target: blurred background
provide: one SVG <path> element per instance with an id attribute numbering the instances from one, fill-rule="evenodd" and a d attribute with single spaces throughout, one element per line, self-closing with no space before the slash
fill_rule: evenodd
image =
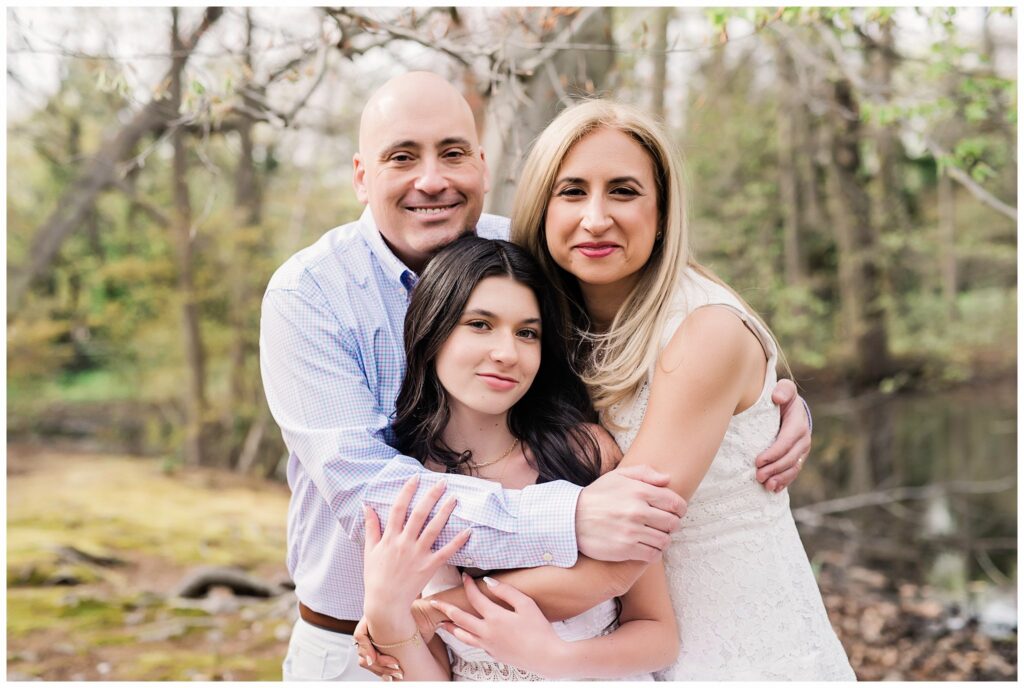
<path id="1" fill-rule="evenodd" d="M 284 566 L 285 448 L 264 401 L 257 362 L 260 296 L 273 270 L 292 253 L 362 211 L 349 185 L 359 112 L 368 95 L 389 77 L 410 69 L 434 69 L 461 87 L 476 113 L 494 182 L 486 210 L 507 215 L 520 163 L 533 138 L 564 105 L 585 94 L 602 94 L 640 105 L 662 118 L 686 155 L 696 255 L 738 289 L 772 323 L 815 416 L 814 449 L 790 499 L 834 625 L 861 680 L 1012 680 L 1017 674 L 1016 314 L 1017 310 L 1017 14 L 1012 8 L 928 9 L 425 8 L 411 9 L 81 8 L 7 9 L 7 679 L 277 679 L 295 609 Z"/>

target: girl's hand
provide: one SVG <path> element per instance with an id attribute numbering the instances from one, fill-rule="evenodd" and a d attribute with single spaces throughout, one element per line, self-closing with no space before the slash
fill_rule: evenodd
<path id="1" fill-rule="evenodd" d="M 433 599 L 429 603 L 447 615 L 453 623 L 444 623 L 440 626 L 468 645 L 482 649 L 498 661 L 530 671 L 547 678 L 562 678 L 571 675 L 570 644 L 559 637 L 532 598 L 510 585 L 485 577 L 484 581 L 496 596 L 511 606 L 511 610 L 493 602 L 479 590 L 472 578 L 463 573 L 463 581 L 469 601 L 479 616 L 468 613 L 453 605 Z"/>
<path id="2" fill-rule="evenodd" d="M 364 553 L 364 613 L 373 627 L 384 620 L 410 618 L 410 610 L 413 602 L 437 570 L 467 542 L 471 531 L 465 530 L 436 552 L 431 549 L 456 505 L 455 497 L 448 497 L 428 523 L 427 518 L 445 490 L 444 480 L 429 488 L 405 519 L 420 479 L 414 475 L 403 486 L 390 510 L 387 525 L 382 535 L 378 517 L 371 507 L 364 505 L 366 527 Z"/>

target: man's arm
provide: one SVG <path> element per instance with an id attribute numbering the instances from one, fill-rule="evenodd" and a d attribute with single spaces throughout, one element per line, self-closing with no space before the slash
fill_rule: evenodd
<path id="1" fill-rule="evenodd" d="M 350 538 L 361 542 L 364 526 L 361 506 L 364 501 L 385 515 L 405 481 L 413 474 L 420 474 L 420 495 L 441 478 L 448 482 L 447 494 L 454 494 L 460 503 L 438 541 L 440 547 L 468 526 L 474 530 L 470 542 L 453 558 L 452 563 L 485 568 L 503 568 L 545 565 L 571 566 L 578 556 L 574 520 L 580 487 L 559 481 L 533 486 L 521 491 L 503 490 L 498 484 L 466 476 L 438 474 L 425 469 L 417 460 L 399 455 L 386 442 L 392 408 L 382 409 L 368 381 L 377 378 L 371 351 L 361 351 L 357 337 L 340 322 L 338 313 L 316 287 L 300 283 L 283 289 L 272 284 L 264 298 L 261 325 L 261 367 L 269 406 L 290 450 L 298 456 L 303 468 Z"/>

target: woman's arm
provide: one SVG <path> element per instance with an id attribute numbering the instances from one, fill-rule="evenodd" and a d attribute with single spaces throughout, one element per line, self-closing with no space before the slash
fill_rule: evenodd
<path id="1" fill-rule="evenodd" d="M 647 464 L 670 476 L 669 486 L 685 499 L 689 499 L 700 484 L 720 446 L 732 416 L 751 406 L 761 396 L 767 364 L 765 354 L 758 340 L 733 311 L 724 307 L 708 306 L 696 310 L 684 320 L 659 358 L 653 378 L 647 409 L 637 436 L 623 460 L 621 466 Z"/>
<path id="2" fill-rule="evenodd" d="M 496 604 L 478 592 L 469 580 L 465 580 L 466 590 L 477 616 L 439 602 L 434 603 L 450 615 L 457 625 L 445 624 L 446 629 L 467 644 L 483 649 L 497 660 L 538 674 L 546 678 L 617 678 L 654 671 L 670 665 L 678 656 L 679 644 L 677 627 L 668 593 L 663 566 L 658 562 L 651 565 L 622 600 L 623 605 L 619 628 L 607 635 L 571 642 L 559 637 L 531 598 L 511 586 L 489 579 L 487 585 L 509 608 Z"/>

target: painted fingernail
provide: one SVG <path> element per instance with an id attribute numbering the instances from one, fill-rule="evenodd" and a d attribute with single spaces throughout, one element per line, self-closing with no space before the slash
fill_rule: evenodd
<path id="1" fill-rule="evenodd" d="M 484 576 L 483 579 L 486 584 L 490 587 L 494 587 L 498 585 L 498 582 L 494 579 L 488 576 Z"/>
<path id="2" fill-rule="evenodd" d="M 404 678 L 402 673 L 396 673 L 395 676 L 397 679 L 401 681 Z"/>
<path id="3" fill-rule="evenodd" d="M 440 609 L 440 605 L 438 601 L 434 600 L 429 600 L 429 603 L 432 607 Z"/>
<path id="4" fill-rule="evenodd" d="M 387 665 L 387 669 L 388 668 L 397 672 L 399 669 L 400 671 L 400 665 L 396 664 L 391 664 L 393 665 Z"/>

